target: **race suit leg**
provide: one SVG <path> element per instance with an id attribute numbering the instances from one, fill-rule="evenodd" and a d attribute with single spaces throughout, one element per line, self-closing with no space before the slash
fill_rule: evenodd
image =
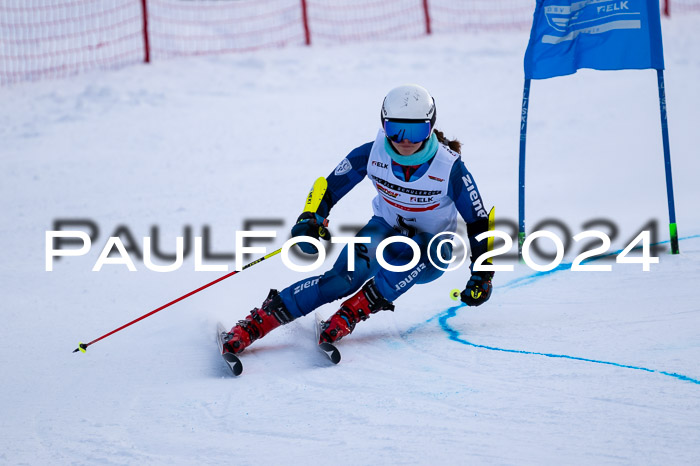
<path id="1" fill-rule="evenodd" d="M 386 238 L 397 234 L 392 227 L 379 217 L 374 216 L 355 236 L 370 238 L 369 244 L 357 244 L 351 249 L 347 245 L 343 250 L 330 270 L 322 275 L 309 277 L 294 283 L 279 293 L 286 307 L 294 317 L 299 317 L 307 314 L 324 304 L 332 302 L 356 292 L 367 280 L 376 275 L 380 268 L 375 255 L 376 249 L 379 243 Z M 351 251 L 354 255 L 354 271 L 348 270 L 348 255 Z"/>

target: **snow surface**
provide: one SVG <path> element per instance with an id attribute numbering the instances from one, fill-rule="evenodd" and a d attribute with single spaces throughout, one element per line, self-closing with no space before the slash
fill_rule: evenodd
<path id="1" fill-rule="evenodd" d="M 240 55 L 185 59 L 0 88 L 2 286 L 0 463 L 9 464 L 696 464 L 700 463 L 700 229 L 697 142 L 700 70 L 700 35 L 697 16 L 663 21 L 670 133 L 681 255 L 670 256 L 667 244 L 649 273 L 638 265 L 614 264 L 610 273 L 560 271 L 540 275 L 523 265 L 496 275 L 493 299 L 480 308 L 453 307 L 448 290 L 465 286 L 465 268 L 413 290 L 396 302 L 397 311 L 375 314 L 342 343 L 343 362 L 333 367 L 314 348 L 312 318 L 300 319 L 272 333 L 243 354 L 244 376 L 231 378 L 215 349 L 215 321 L 232 325 L 262 301 L 270 287 L 281 288 L 306 275 L 287 270 L 278 258 L 270 259 L 90 347 L 87 354 L 71 353 L 80 341 L 87 342 L 223 274 L 195 271 L 192 253 L 177 272 L 155 273 L 136 260 L 137 273 L 117 264 L 91 271 L 110 233 L 125 225 L 139 244 L 156 224 L 162 250 L 173 252 L 175 239 L 189 225 L 197 237 L 209 226 L 214 253 L 233 252 L 235 232 L 249 219 L 283 219 L 268 252 L 282 244 L 314 178 L 328 174 L 350 149 L 375 137 L 381 99 L 390 88 L 410 81 L 423 84 L 438 102 L 438 127 L 465 142 L 464 157 L 488 203 L 496 205 L 499 218 L 517 220 L 518 129 L 527 31 L 435 36 L 420 40 L 274 50 Z M 584 70 L 573 76 L 532 83 L 528 143 L 527 186 L 528 228 L 547 218 L 561 219 L 575 235 L 596 217 L 614 220 L 619 232 L 610 251 L 621 249 L 648 220 L 658 220 L 661 242 L 669 237 L 655 72 L 651 71 L 599 72 Z M 89 255 L 58 260 L 52 273 L 44 270 L 45 233 L 56 219 L 91 218 L 101 229 Z M 362 224 L 369 218 L 373 189 L 367 181 L 335 207 L 332 227 Z M 327 317 L 338 304 L 320 309 Z"/>

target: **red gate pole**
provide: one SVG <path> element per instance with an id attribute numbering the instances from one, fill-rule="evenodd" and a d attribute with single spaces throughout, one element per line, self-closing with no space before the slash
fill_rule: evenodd
<path id="1" fill-rule="evenodd" d="M 150 63 L 150 47 L 149 42 L 148 23 L 148 19 L 147 0 L 141 0 L 142 10 L 143 26 L 144 48 L 144 63 Z"/>
<path id="2" fill-rule="evenodd" d="M 429 11 L 429 7 L 428 0 L 423 0 L 423 6 L 425 18 L 426 30 L 426 34 L 429 35 L 431 34 L 431 23 Z"/>
<path id="3" fill-rule="evenodd" d="M 664 5 L 664 14 L 666 17 L 670 17 L 670 0 L 665 0 Z"/>
<path id="4" fill-rule="evenodd" d="M 306 0 L 301 0 L 302 16 L 304 30 L 305 36 L 305 43 L 307 46 L 312 44 L 311 43 L 310 30 L 308 21 L 307 6 Z"/>

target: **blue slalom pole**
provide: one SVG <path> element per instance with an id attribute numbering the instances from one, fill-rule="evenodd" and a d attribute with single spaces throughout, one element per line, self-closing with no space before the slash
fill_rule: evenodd
<path id="1" fill-rule="evenodd" d="M 530 84 L 530 78 L 526 78 L 524 82 L 523 98 L 522 103 L 520 131 L 519 166 L 519 222 L 518 245 L 518 255 L 522 263 L 522 248 L 525 238 L 525 162 L 526 146 L 527 122 L 529 102 Z"/>
<path id="2" fill-rule="evenodd" d="M 671 250 L 671 254 L 679 254 L 679 246 L 677 229 L 675 211 L 671 164 L 666 102 L 664 76 L 662 69 L 657 69 L 658 88 L 659 96 L 662 134 L 667 194 L 669 213 L 669 222 Z"/>

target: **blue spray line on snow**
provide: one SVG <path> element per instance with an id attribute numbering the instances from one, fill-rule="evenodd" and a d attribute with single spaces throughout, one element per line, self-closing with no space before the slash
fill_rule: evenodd
<path id="1" fill-rule="evenodd" d="M 460 333 L 447 324 L 448 319 L 456 316 L 457 310 L 466 305 L 458 305 L 448 309 L 442 314 L 438 318 L 441 328 L 447 333 L 450 340 L 472 347 L 509 353 L 544 356 L 551 358 L 556 358 L 573 360 L 593 363 L 638 370 L 653 373 L 657 373 L 672 377 L 700 385 L 700 380 L 695 379 L 681 374 L 635 366 L 599 360 L 585 358 L 567 355 L 519 350 L 508 349 L 476 344 L 462 338 Z"/>
<path id="2" fill-rule="evenodd" d="M 451 318 L 456 316 L 458 310 L 467 306 L 464 304 L 460 304 L 449 308 L 445 311 L 428 319 L 425 323 L 429 322 L 437 316 L 441 329 L 447 333 L 450 340 L 469 346 L 486 350 L 520 354 L 542 356 L 552 358 L 565 359 L 606 365 L 637 370 L 665 375 L 670 377 L 700 385 L 700 380 L 692 378 L 682 374 L 611 362 L 560 354 L 547 353 L 519 350 L 508 349 L 477 344 L 462 338 L 461 333 L 450 326 L 447 321 Z M 561 264 L 553 270 L 545 272 L 539 272 L 512 280 L 503 286 L 504 290 L 524 286 L 534 282 L 545 276 L 550 275 L 559 271 L 570 269 L 571 263 L 566 264 Z M 604 257 L 618 254 L 621 250 L 618 251 L 583 262 L 583 263 L 592 261 Z M 700 235 L 687 236 L 678 240 L 683 240 L 700 238 Z M 669 241 L 665 241 L 654 244 L 661 244 L 671 242 Z M 415 329 L 415 327 L 406 333 L 412 333 Z"/>
<path id="3" fill-rule="evenodd" d="M 516 288 L 527 285 L 547 276 L 563 270 L 570 270 L 572 263 L 562 263 L 552 270 L 543 272 L 536 272 L 532 274 L 514 279 L 503 285 L 502 289 L 507 289 Z M 584 264 L 605 258 L 615 256 L 622 252 L 622 249 L 610 253 L 584 260 L 580 263 Z M 679 240 L 695 239 L 700 238 L 700 234 L 679 238 Z M 670 239 L 669 240 L 653 243 L 649 246 L 653 246 L 670 243 Z M 641 248 L 641 246 L 636 247 L 632 249 L 637 250 Z"/>

